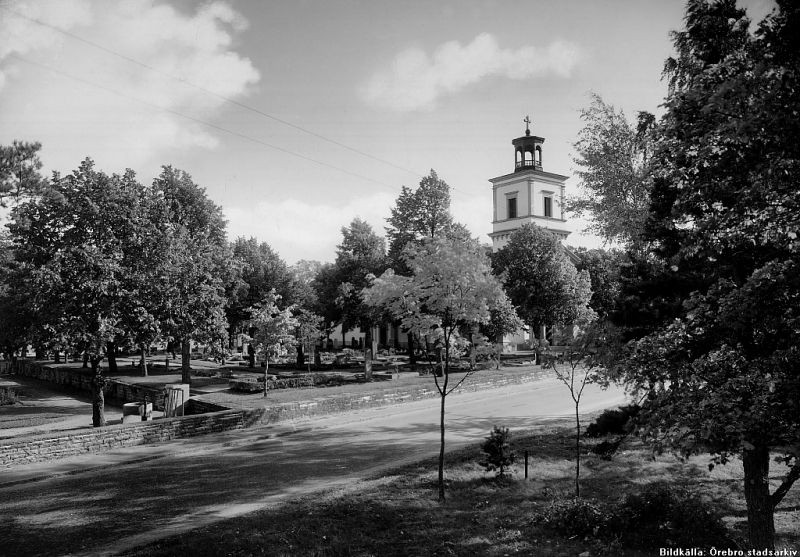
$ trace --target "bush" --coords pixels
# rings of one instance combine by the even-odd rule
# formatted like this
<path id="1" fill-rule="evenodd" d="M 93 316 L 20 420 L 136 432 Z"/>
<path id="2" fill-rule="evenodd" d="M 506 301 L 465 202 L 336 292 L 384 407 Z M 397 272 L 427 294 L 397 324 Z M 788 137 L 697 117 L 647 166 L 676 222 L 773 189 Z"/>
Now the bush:
<path id="1" fill-rule="evenodd" d="M 275 380 L 268 383 L 268 390 L 297 388 L 310 387 L 314 386 L 313 376 L 304 375 L 304 376 L 299 377 Z M 259 378 L 263 381 L 263 378 Z"/>
<path id="2" fill-rule="evenodd" d="M 632 427 L 634 418 L 638 415 L 640 408 L 638 405 L 634 405 L 623 406 L 615 410 L 606 410 L 592 423 L 587 428 L 585 434 L 588 437 L 600 437 L 612 434 L 622 435 L 629 432 Z"/>
<path id="3" fill-rule="evenodd" d="M 595 500 L 576 498 L 565 500 L 552 501 L 550 505 L 544 512 L 534 514 L 531 521 L 537 525 L 541 525 L 555 531 L 565 537 L 598 538 L 609 532 L 609 526 L 616 520 L 613 509 Z"/>
<path id="4" fill-rule="evenodd" d="M 314 373 L 312 376 L 314 386 L 322 387 L 335 386 L 340 386 L 348 383 L 348 382 L 343 375 L 334 373 Z"/>
<path id="5" fill-rule="evenodd" d="M 509 467 L 516 460 L 516 455 L 508 442 L 511 435 L 508 428 L 500 428 L 495 426 L 490 434 L 482 444 L 481 447 L 485 455 L 485 459 L 479 463 L 488 471 L 498 470 L 498 476 L 503 478 L 505 468 Z"/>
<path id="6" fill-rule="evenodd" d="M 695 494 L 684 488 L 662 485 L 649 485 L 640 493 L 627 495 L 623 500 L 614 504 L 604 504 L 598 501 L 577 498 L 553 501 L 547 510 L 533 515 L 532 522 L 553 530 L 566 537 L 577 537 L 593 539 L 606 544 L 620 545 L 632 548 L 647 550 L 670 547 L 696 547 L 737 548 L 731 540 L 719 516 Z"/>
<path id="7" fill-rule="evenodd" d="M 641 493 L 627 495 L 620 507 L 620 511 L 626 528 L 625 542 L 628 546 L 641 548 L 676 547 L 700 547 L 735 548 L 730 539 L 719 515 L 696 495 L 686 488 L 663 485 L 650 485 Z"/>
<path id="8" fill-rule="evenodd" d="M 258 392 L 263 391 L 263 384 L 251 379 L 244 379 L 239 378 L 235 379 L 229 379 L 229 389 L 234 391 L 247 392 Z"/>
<path id="9" fill-rule="evenodd" d="M 11 405 L 17 403 L 19 400 L 19 393 L 15 390 L 9 387 L 0 387 L 0 405 Z"/>

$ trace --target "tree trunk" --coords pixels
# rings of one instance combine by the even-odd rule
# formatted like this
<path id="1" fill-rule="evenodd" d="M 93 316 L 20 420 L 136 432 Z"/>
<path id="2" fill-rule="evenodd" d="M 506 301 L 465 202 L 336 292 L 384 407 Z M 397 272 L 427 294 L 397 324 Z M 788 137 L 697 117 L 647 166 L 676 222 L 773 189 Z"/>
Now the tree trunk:
<path id="1" fill-rule="evenodd" d="M 257 331 L 257 327 L 249 327 L 248 330 L 248 338 L 249 336 L 247 352 L 248 356 L 248 367 L 252 369 L 255 367 L 255 347 L 253 346 L 253 342 Z"/>
<path id="2" fill-rule="evenodd" d="M 143 376 L 146 377 L 148 376 L 148 373 L 146 357 L 146 348 L 144 343 L 140 344 L 141 356 L 141 361 L 140 363 L 142 371 Z"/>
<path id="3" fill-rule="evenodd" d="M 474 342 L 474 337 L 472 328 L 470 328 L 469 337 L 470 347 L 469 351 L 470 365 L 469 370 L 476 370 L 477 351 Z"/>
<path id="4" fill-rule="evenodd" d="M 446 390 L 441 391 L 440 429 L 440 447 L 438 473 L 438 500 L 441 504 L 445 502 L 444 469 L 445 447 L 445 408 Z"/>
<path id="5" fill-rule="evenodd" d="M 190 343 L 189 339 L 182 339 L 181 343 L 182 363 L 182 383 L 190 385 L 191 383 L 190 352 Z"/>
<path id="6" fill-rule="evenodd" d="M 268 373 L 269 357 L 267 354 L 265 357 L 265 362 L 264 383 L 264 395 L 265 399 L 267 397 L 268 387 Z"/>
<path id="7" fill-rule="evenodd" d="M 415 366 L 417 362 L 415 352 L 414 340 L 413 335 L 411 331 L 407 331 L 408 345 L 408 354 L 410 362 L 409 362 L 411 366 Z"/>
<path id="8" fill-rule="evenodd" d="M 60 353 L 58 350 L 54 350 L 54 363 L 60 363 Z"/>
<path id="9" fill-rule="evenodd" d="M 45 359 L 45 353 L 44 349 L 40 347 L 36 347 L 35 350 L 35 359 L 37 360 L 41 360 Z"/>
<path id="10" fill-rule="evenodd" d="M 84 351 L 83 356 L 83 361 L 82 368 L 84 369 L 89 368 L 89 356 L 88 352 Z"/>
<path id="11" fill-rule="evenodd" d="M 116 358 L 116 343 L 110 340 L 107 344 L 107 356 L 109 369 L 109 373 L 118 373 L 118 368 Z"/>
<path id="12" fill-rule="evenodd" d="M 372 361 L 373 357 L 372 348 L 372 330 L 371 326 L 367 326 L 366 329 L 364 341 L 365 375 L 365 381 L 369 382 L 373 380 L 372 367 Z"/>
<path id="13" fill-rule="evenodd" d="M 105 384 L 105 380 L 100 373 L 99 367 L 102 357 L 91 358 L 92 379 L 91 383 L 92 395 L 92 422 L 94 427 L 104 427 L 106 423 L 104 415 L 104 393 L 103 388 Z"/>
<path id="14" fill-rule="evenodd" d="M 296 367 L 297 369 L 302 370 L 305 364 L 305 359 L 302 344 L 297 344 Z"/>
<path id="15" fill-rule="evenodd" d="M 580 497 L 580 486 L 579 482 L 580 474 L 580 427 L 579 408 L 579 404 L 577 401 L 575 404 L 576 428 L 576 465 L 575 488 L 576 497 Z"/>
<path id="16" fill-rule="evenodd" d="M 775 535 L 773 507 L 769 489 L 769 449 L 765 446 L 759 446 L 751 450 L 744 450 L 742 455 L 744 474 L 744 489 L 747 506 L 749 543 L 752 550 L 774 550 L 774 539 Z"/>

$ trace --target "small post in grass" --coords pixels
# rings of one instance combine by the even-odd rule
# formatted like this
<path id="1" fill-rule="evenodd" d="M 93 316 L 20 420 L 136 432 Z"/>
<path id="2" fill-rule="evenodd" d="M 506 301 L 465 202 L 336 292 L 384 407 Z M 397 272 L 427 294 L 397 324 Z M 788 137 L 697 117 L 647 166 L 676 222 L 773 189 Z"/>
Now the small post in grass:
<path id="1" fill-rule="evenodd" d="M 524 475 L 525 479 L 528 479 L 528 458 L 529 454 L 527 448 L 524 452 Z"/>

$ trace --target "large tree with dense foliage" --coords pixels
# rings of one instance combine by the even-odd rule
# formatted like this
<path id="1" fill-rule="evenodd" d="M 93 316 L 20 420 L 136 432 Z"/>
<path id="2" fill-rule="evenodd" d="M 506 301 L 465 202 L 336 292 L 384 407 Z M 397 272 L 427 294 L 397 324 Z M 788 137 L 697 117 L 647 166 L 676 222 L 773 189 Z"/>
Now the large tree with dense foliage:
<path id="1" fill-rule="evenodd" d="M 617 249 L 606 250 L 597 248 L 593 249 L 577 248 L 573 252 L 580 258 L 575 267 L 579 271 L 587 271 L 591 286 L 591 297 L 588 303 L 589 308 L 593 310 L 599 319 L 604 319 L 616 310 L 621 288 L 621 282 L 620 275 L 622 267 L 629 262 L 625 253 Z"/>
<path id="2" fill-rule="evenodd" d="M 465 351 L 471 342 L 486 342 L 477 331 L 479 326 L 490 321 L 492 307 L 504 307 L 505 295 L 499 282 L 492 274 L 490 265 L 483 248 L 476 241 L 463 241 L 446 238 L 438 238 L 406 246 L 404 259 L 412 276 L 400 276 L 389 270 L 374 281 L 372 286 L 364 291 L 364 300 L 368 305 L 387 311 L 395 318 L 401 321 L 403 327 L 416 336 L 429 338 L 444 354 L 441 379 L 434 373 L 434 381 L 441 400 L 440 425 L 440 446 L 438 480 L 439 500 L 445 500 L 444 479 L 445 421 L 446 397 L 466 379 L 466 374 L 452 386 L 450 364 L 451 354 Z"/>
<path id="3" fill-rule="evenodd" d="M 234 259 L 233 264 L 238 271 L 236 278 L 228 287 L 225 311 L 231 338 L 250 320 L 250 308 L 262 302 L 270 291 L 274 289 L 285 306 L 294 303 L 296 286 L 295 277 L 283 260 L 266 242 L 259 242 L 254 238 L 239 237 L 230 245 Z"/>
<path id="4" fill-rule="evenodd" d="M 13 212 L 13 222 L 9 225 L 16 261 L 21 267 L 15 289 L 25 297 L 25 309 L 31 320 L 30 338 L 38 344 L 60 349 L 77 346 L 87 353 L 95 374 L 108 346 L 125 334 L 125 310 L 134 294 L 126 288 L 129 270 L 126 264 L 130 239 L 138 233 L 141 214 L 138 210 L 144 196 L 144 190 L 129 170 L 123 175 L 109 176 L 95 169 L 91 160 L 86 159 L 76 171 L 64 177 L 54 173 L 51 185 L 42 197 L 17 206 Z M 101 405 L 95 412 L 94 426 L 105 425 Z"/>
<path id="5" fill-rule="evenodd" d="M 535 334 L 539 334 L 542 326 L 562 326 L 578 320 L 588 311 L 587 306 L 591 296 L 591 283 L 587 271 L 578 272 L 569 259 L 563 246 L 555 235 L 543 228 L 532 224 L 526 224 L 513 232 L 507 245 L 493 255 L 492 260 L 494 271 L 503 283 L 505 290 L 523 321 L 532 327 Z"/>
<path id="6" fill-rule="evenodd" d="M 326 263 L 321 265 L 310 284 L 317 302 L 312 307 L 314 312 L 324 318 L 324 326 L 327 336 L 342 321 L 342 308 L 337 304 L 339 280 L 336 266 L 331 263 Z"/>
<path id="7" fill-rule="evenodd" d="M 343 240 L 337 248 L 337 255 L 335 264 L 338 291 L 337 302 L 341 310 L 343 332 L 360 326 L 365 332 L 365 369 L 367 380 L 371 380 L 372 337 L 371 328 L 380 321 L 380 313 L 364 302 L 362 290 L 370 284 L 370 276 L 381 274 L 387 267 L 385 243 L 384 239 L 376 235 L 371 226 L 359 218 L 355 218 L 349 226 L 342 228 Z"/>
<path id="8" fill-rule="evenodd" d="M 423 239 L 440 237 L 447 233 L 454 225 L 450 209 L 450 196 L 448 184 L 439 178 L 435 171 L 431 170 L 430 174 L 422 179 L 417 189 L 413 190 L 404 186 L 387 221 L 388 255 L 390 263 L 396 273 L 408 275 L 409 271 L 405 265 L 403 251 L 409 243 L 422 241 Z"/>
<path id="9" fill-rule="evenodd" d="M 423 177 L 416 191 L 404 186 L 387 221 L 388 225 L 385 229 L 388 241 L 388 258 L 390 267 L 398 274 L 408 276 L 411 272 L 404 259 L 404 250 L 410 244 L 416 244 L 428 239 L 440 237 L 446 235 L 457 236 L 462 239 L 469 239 L 470 235 L 464 226 L 454 222 L 450 210 L 450 199 L 449 185 L 438 177 L 433 168 L 428 176 Z M 416 354 L 413 335 L 408 335 L 408 352 L 412 364 L 416 364 Z"/>
<path id="10" fill-rule="evenodd" d="M 324 266 L 321 262 L 314 260 L 299 260 L 298 262 L 290 266 L 289 270 L 293 277 L 294 281 L 294 303 L 300 307 L 304 308 L 310 311 L 316 311 L 320 303 L 317 292 L 314 287 L 314 281 Z"/>
<path id="11" fill-rule="evenodd" d="M 217 342 L 227 337 L 227 322 L 225 316 L 225 285 L 233 280 L 235 273 L 231 266 L 232 257 L 225 233 L 226 224 L 221 208 L 207 197 L 204 189 L 196 185 L 187 173 L 166 165 L 153 183 L 153 188 L 163 200 L 165 208 L 160 226 L 169 233 L 168 259 L 163 269 L 163 281 L 167 302 L 159 316 L 163 333 L 181 343 L 182 363 L 182 381 L 190 384 L 190 341 Z"/>
<path id="12" fill-rule="evenodd" d="M 608 242 L 617 243 L 630 249 L 640 249 L 640 237 L 647 214 L 649 195 L 652 185 L 649 167 L 653 151 L 653 131 L 655 119 L 652 114 L 641 112 L 637 115 L 638 124 L 634 127 L 622 112 L 605 103 L 599 95 L 592 93 L 590 108 L 581 110 L 581 118 L 584 122 L 578 141 L 574 144 L 577 154 L 573 161 L 580 167 L 576 172 L 579 179 L 580 195 L 567 197 L 566 209 L 579 217 L 584 216 L 589 219 L 588 231 L 599 236 Z"/>
<path id="13" fill-rule="evenodd" d="M 641 298 L 642 291 L 667 292 L 670 297 L 657 305 L 670 311 L 651 311 L 649 322 L 638 321 L 637 337 L 621 370 L 631 385 L 646 391 L 641 432 L 658 447 L 674 447 L 686 453 L 709 449 L 719 463 L 739 455 L 743 463 L 750 547 L 757 550 L 774 549 L 774 510 L 800 475 L 800 242 L 800 196 L 796 195 L 800 172 L 800 84 L 800 53 L 795 44 L 800 32 L 800 7 L 794 2 L 778 0 L 778 8 L 751 33 L 749 20 L 734 0 L 689 0 L 684 29 L 673 34 L 677 54 L 665 65 L 670 87 L 653 166 L 654 183 L 646 234 L 654 249 L 641 280 L 632 277 L 623 294 L 640 300 L 640 308 L 646 311 L 649 301 Z M 779 488 L 770 493 L 770 453 L 788 467 Z"/>

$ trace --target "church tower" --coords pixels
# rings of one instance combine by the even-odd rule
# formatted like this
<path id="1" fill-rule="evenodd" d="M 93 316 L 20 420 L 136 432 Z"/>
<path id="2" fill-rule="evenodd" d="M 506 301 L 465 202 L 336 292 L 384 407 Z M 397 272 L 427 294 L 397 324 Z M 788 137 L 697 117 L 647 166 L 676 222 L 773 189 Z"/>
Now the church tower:
<path id="1" fill-rule="evenodd" d="M 530 135 L 530 120 L 527 116 L 524 120 L 526 124 L 525 136 L 513 140 L 515 159 L 514 172 L 489 180 L 493 185 L 493 231 L 490 235 L 495 252 L 505 246 L 514 230 L 528 223 L 533 223 L 551 231 L 564 241 L 571 232 L 567 229 L 564 208 L 564 192 L 567 176 L 547 172 L 543 171 L 543 148 L 544 138 Z"/>

